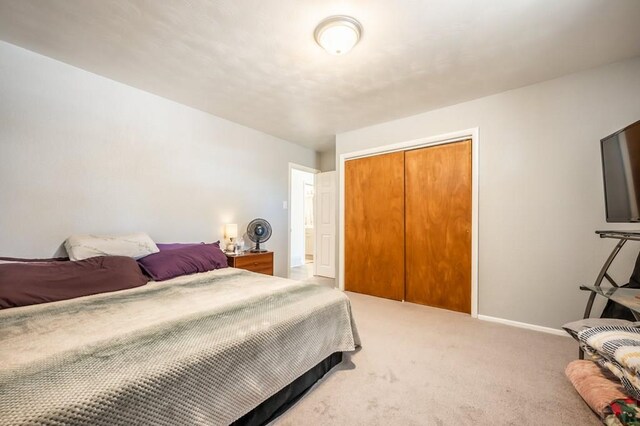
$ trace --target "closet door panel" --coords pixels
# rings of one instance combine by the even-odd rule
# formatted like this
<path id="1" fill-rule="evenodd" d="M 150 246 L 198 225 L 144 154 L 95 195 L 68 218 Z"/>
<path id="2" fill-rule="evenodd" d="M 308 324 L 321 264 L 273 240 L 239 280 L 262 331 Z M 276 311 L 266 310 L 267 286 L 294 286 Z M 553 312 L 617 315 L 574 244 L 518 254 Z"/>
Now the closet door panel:
<path id="1" fill-rule="evenodd" d="M 398 152 L 346 161 L 345 166 L 345 290 L 402 301 L 404 293 L 404 152 Z"/>
<path id="2" fill-rule="evenodd" d="M 467 313 L 471 313 L 471 229 L 472 205 L 471 140 L 407 151 L 405 155 L 406 251 L 406 283 L 405 296 L 407 301 Z"/>

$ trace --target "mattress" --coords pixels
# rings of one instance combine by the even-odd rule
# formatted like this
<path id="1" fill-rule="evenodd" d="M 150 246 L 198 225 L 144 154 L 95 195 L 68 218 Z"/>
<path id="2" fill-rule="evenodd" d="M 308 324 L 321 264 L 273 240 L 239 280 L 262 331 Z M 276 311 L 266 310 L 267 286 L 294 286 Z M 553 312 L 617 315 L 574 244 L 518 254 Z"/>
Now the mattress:
<path id="1" fill-rule="evenodd" d="M 39 425 L 77 424 L 110 425 L 151 424 L 158 425 L 225 425 L 235 421 L 333 353 L 354 350 L 360 343 L 347 296 L 339 290 L 228 268 L 116 292 L 0 311 L 0 425 L 26 424 Z"/>

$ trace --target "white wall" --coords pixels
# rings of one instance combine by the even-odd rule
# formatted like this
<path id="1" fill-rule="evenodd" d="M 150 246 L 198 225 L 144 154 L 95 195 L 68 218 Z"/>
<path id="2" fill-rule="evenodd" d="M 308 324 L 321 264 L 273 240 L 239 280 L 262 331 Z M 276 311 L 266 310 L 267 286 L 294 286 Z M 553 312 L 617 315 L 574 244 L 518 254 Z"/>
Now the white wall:
<path id="1" fill-rule="evenodd" d="M 344 153 L 477 127 L 480 135 L 479 210 L 479 314 L 556 328 L 568 321 L 582 317 L 587 294 L 578 290 L 579 285 L 593 283 L 599 269 L 615 242 L 596 238 L 595 229 L 635 229 L 637 224 L 606 224 L 604 216 L 604 201 L 599 146 L 600 138 L 640 119 L 640 57 L 630 60 L 433 111 L 337 135 L 337 156 Z M 616 265 L 615 277 L 626 283 L 639 247 L 630 243 Z"/>
<path id="2" fill-rule="evenodd" d="M 335 146 L 328 150 L 323 151 L 319 153 L 319 162 L 320 172 L 336 171 L 336 151 Z"/>
<path id="3" fill-rule="evenodd" d="M 316 152 L 116 82 L 0 41 L 0 255 L 33 257 L 53 255 L 67 236 L 73 233 L 113 233 L 146 231 L 157 241 L 208 241 L 221 239 L 223 223 L 238 223 L 240 233 L 252 218 L 263 217 L 271 222 L 275 234 L 265 246 L 275 252 L 275 274 L 287 276 L 287 212 L 281 205 L 288 197 L 288 162 L 316 167 Z"/>
<path id="4" fill-rule="evenodd" d="M 291 211 L 291 248 L 290 253 L 291 259 L 290 263 L 291 267 L 299 266 L 305 264 L 305 235 L 304 212 L 305 201 L 304 198 L 304 183 L 314 185 L 314 177 L 313 173 L 303 171 L 296 169 L 291 169 L 291 203 L 290 207 Z"/>

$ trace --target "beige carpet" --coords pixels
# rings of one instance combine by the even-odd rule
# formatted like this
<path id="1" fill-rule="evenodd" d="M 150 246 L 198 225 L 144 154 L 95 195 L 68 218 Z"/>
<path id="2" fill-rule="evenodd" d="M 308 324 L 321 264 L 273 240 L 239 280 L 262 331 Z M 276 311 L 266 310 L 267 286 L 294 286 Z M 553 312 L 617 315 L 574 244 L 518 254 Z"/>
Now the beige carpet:
<path id="1" fill-rule="evenodd" d="M 313 274 L 314 264 L 312 263 L 307 263 L 300 266 L 290 268 L 289 273 L 289 278 L 295 280 L 305 280 L 310 278 L 314 278 Z M 331 280 L 332 284 L 335 280 Z"/>
<path id="2" fill-rule="evenodd" d="M 597 425 L 601 424 L 574 390 L 564 375 L 564 367 L 577 356 L 577 347 L 572 339 L 477 320 L 465 315 L 408 303 L 402 303 L 348 292 L 363 344 L 362 349 L 331 373 L 300 401 L 276 421 L 276 425 L 451 425 Z"/>

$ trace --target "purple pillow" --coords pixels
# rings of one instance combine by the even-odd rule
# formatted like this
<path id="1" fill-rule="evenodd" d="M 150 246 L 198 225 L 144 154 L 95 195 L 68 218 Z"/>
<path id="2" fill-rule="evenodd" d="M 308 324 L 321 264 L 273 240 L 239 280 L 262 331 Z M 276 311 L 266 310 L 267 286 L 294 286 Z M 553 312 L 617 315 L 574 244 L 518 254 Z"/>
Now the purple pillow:
<path id="1" fill-rule="evenodd" d="M 201 245 L 206 243 L 202 242 L 200 243 L 162 243 L 156 244 L 159 250 L 162 251 L 173 250 L 181 248 L 196 246 Z"/>
<path id="2" fill-rule="evenodd" d="M 210 244 L 196 244 L 191 246 L 161 251 L 138 259 L 138 263 L 145 272 L 156 281 L 161 281 L 176 277 L 200 272 L 204 272 L 227 267 L 228 263 L 226 256 L 221 250 L 218 242 Z"/>
<path id="3" fill-rule="evenodd" d="M 120 256 L 98 256 L 79 261 L 29 262 L 21 263 L 11 263 L 0 265 L 0 309 L 30 305 L 63 300 L 95 294 L 127 289 L 142 286 L 149 281 L 132 258 Z"/>

